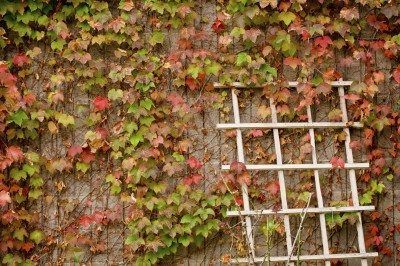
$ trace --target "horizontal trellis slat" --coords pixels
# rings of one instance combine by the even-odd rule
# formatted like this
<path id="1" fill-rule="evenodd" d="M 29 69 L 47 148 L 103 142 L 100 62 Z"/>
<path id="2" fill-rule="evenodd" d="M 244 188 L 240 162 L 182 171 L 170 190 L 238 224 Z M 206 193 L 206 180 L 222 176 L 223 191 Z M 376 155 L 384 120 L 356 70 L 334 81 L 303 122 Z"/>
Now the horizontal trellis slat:
<path id="1" fill-rule="evenodd" d="M 305 122 L 293 122 L 289 123 L 242 123 L 238 124 L 232 123 L 225 123 L 217 124 L 216 128 L 219 129 L 261 129 L 263 128 L 268 129 L 272 129 L 276 128 L 281 129 L 300 129 L 305 128 L 303 129 L 318 128 L 320 129 L 325 128 L 342 128 L 347 127 L 362 128 L 363 124 L 359 122 L 348 123 L 338 122 L 311 122 L 313 123 Z"/>
<path id="2" fill-rule="evenodd" d="M 269 84 L 261 85 L 251 86 L 238 82 L 234 82 L 228 85 L 224 85 L 220 83 L 214 83 L 214 88 L 229 88 L 233 87 L 238 88 L 260 88 L 266 86 L 271 85 L 273 84 Z M 354 82 L 350 81 L 333 81 L 329 83 L 329 84 L 334 87 L 339 87 L 343 86 L 345 87 L 349 86 Z M 286 86 L 291 87 L 296 87 L 300 84 L 302 83 L 298 82 L 292 82 L 294 81 L 286 83 L 289 84 Z"/>
<path id="3" fill-rule="evenodd" d="M 279 165 L 275 164 L 245 164 L 246 169 L 249 170 L 305 170 L 318 170 L 339 169 L 365 169 L 369 168 L 369 163 L 345 163 L 344 168 L 335 168 L 332 164 L 328 163 L 323 163 L 325 164 L 283 164 Z M 230 170 L 230 165 L 222 165 L 221 168 L 223 170 Z"/>
<path id="4" fill-rule="evenodd" d="M 371 211 L 375 210 L 375 206 L 370 205 L 368 206 L 360 206 L 334 207 L 312 208 L 307 208 L 306 210 L 303 208 L 299 208 L 280 210 L 267 210 L 235 211 L 227 211 L 227 216 L 250 216 L 267 215 L 271 215 L 300 214 L 306 211 L 308 213 L 331 213 L 352 212 L 367 211 Z"/>
<path id="5" fill-rule="evenodd" d="M 344 253 L 340 254 L 314 255 L 302 255 L 298 256 L 294 254 L 289 260 L 289 256 L 272 256 L 268 258 L 262 257 L 256 257 L 252 259 L 255 263 L 268 262 L 268 261 L 273 262 L 298 261 L 321 260 L 347 259 L 364 258 L 378 257 L 378 252 L 370 252 L 368 253 Z M 248 263 L 250 262 L 249 258 L 233 258 L 230 262 L 235 264 L 242 263 Z"/>

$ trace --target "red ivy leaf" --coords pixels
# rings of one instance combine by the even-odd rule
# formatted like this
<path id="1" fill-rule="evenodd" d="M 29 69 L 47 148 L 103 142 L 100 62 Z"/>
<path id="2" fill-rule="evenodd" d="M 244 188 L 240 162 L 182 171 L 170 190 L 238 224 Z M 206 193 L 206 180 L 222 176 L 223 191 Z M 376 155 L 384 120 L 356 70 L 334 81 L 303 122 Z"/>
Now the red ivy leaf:
<path id="1" fill-rule="evenodd" d="M 9 192 L 4 191 L 0 191 L 0 205 L 1 207 L 6 205 L 7 203 L 11 203 L 11 198 Z"/>
<path id="2" fill-rule="evenodd" d="M 266 188 L 267 191 L 273 195 L 277 195 L 279 193 L 280 187 L 279 183 L 278 181 L 274 181 L 276 182 L 269 183 Z"/>
<path id="3" fill-rule="evenodd" d="M 68 156 L 73 158 L 74 157 L 78 154 L 82 153 L 83 150 L 81 146 L 77 145 L 75 145 L 71 146 L 68 150 Z"/>
<path id="4" fill-rule="evenodd" d="M 202 167 L 202 163 L 195 158 L 195 157 L 192 156 L 186 161 L 190 168 L 194 169 L 198 169 Z"/>
<path id="5" fill-rule="evenodd" d="M 196 185 L 200 183 L 200 182 L 203 177 L 202 175 L 198 174 L 194 174 L 193 176 L 192 174 L 192 178 L 191 176 L 193 184 L 197 184 Z"/>
<path id="6" fill-rule="evenodd" d="M 93 101 L 94 107 L 99 111 L 105 110 L 105 109 L 109 108 L 109 102 L 108 98 L 100 96 L 97 96 Z"/>
<path id="7" fill-rule="evenodd" d="M 320 36 L 322 37 L 317 37 L 315 40 L 315 45 L 319 46 L 323 49 L 326 49 L 329 45 L 333 44 L 333 43 L 330 37 L 328 36 Z"/>
<path id="8" fill-rule="evenodd" d="M 258 129 L 253 129 L 255 130 L 251 130 L 250 133 L 253 137 L 262 137 L 263 135 L 263 131 Z"/>
<path id="9" fill-rule="evenodd" d="M 221 20 L 217 19 L 216 19 L 212 25 L 212 29 L 218 34 L 224 30 L 225 29 L 225 25 L 224 24 Z"/>
<path id="10" fill-rule="evenodd" d="M 343 159 L 339 157 L 335 156 L 330 160 L 331 165 L 332 163 L 333 168 L 343 168 L 345 167 L 345 163 Z"/>
<path id="11" fill-rule="evenodd" d="M 236 205 L 241 206 L 243 205 L 243 200 L 241 196 L 237 196 L 236 195 L 235 200 Z"/>
<path id="12" fill-rule="evenodd" d="M 19 67 L 23 66 L 25 64 L 29 63 L 29 57 L 24 54 L 18 54 L 14 56 L 12 61 L 14 65 L 18 66 Z"/>
<path id="13" fill-rule="evenodd" d="M 194 175 L 184 178 L 183 182 L 184 184 L 189 186 L 194 185 L 198 185 L 203 177 L 202 175 L 198 174 L 194 174 Z"/>
<path id="14" fill-rule="evenodd" d="M 183 100 L 182 96 L 175 92 L 174 92 L 170 94 L 167 99 L 173 106 L 179 106 L 183 104 L 184 102 L 184 98 Z"/>
<path id="15" fill-rule="evenodd" d="M 400 83 L 400 64 L 393 72 L 393 77 L 397 83 Z"/>
<path id="16" fill-rule="evenodd" d="M 85 148 L 80 155 L 81 160 L 85 163 L 89 163 L 88 164 L 95 159 L 95 155 L 89 150 L 91 149 Z"/>
<path id="17" fill-rule="evenodd" d="M 89 228 L 89 227 L 94 221 L 92 217 L 93 216 L 86 215 L 84 215 L 79 218 L 79 225 L 81 225 L 84 229 Z"/>
<path id="18" fill-rule="evenodd" d="M 20 147 L 15 146 L 11 146 L 6 149 L 6 154 L 7 158 L 15 162 L 22 161 L 24 159 L 24 155 Z"/>

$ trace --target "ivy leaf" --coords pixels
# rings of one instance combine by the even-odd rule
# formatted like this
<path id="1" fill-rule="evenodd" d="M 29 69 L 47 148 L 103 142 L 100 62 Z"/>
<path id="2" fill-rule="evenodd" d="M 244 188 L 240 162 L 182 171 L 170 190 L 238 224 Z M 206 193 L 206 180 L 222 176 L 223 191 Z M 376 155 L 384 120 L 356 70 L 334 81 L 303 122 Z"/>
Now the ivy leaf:
<path id="1" fill-rule="evenodd" d="M 18 66 L 19 67 L 23 66 L 24 64 L 28 64 L 29 62 L 29 57 L 27 55 L 23 54 L 18 54 L 14 56 L 12 61 L 14 65 Z"/>
<path id="2" fill-rule="evenodd" d="M 291 23 L 296 19 L 296 15 L 294 13 L 290 12 L 281 12 L 278 16 L 279 20 L 284 22 L 287 27 L 290 23 Z"/>
<path id="3" fill-rule="evenodd" d="M 336 109 L 331 110 L 328 114 L 328 119 L 332 121 L 341 121 L 342 119 L 342 112 L 341 110 L 336 108 Z"/>
<path id="4" fill-rule="evenodd" d="M 251 56 L 244 52 L 242 52 L 238 54 L 236 58 L 236 65 L 240 67 L 245 66 L 251 63 Z"/>
<path id="5" fill-rule="evenodd" d="M 393 72 L 393 77 L 396 82 L 400 84 L 400 64 Z"/>
<path id="6" fill-rule="evenodd" d="M 178 242 L 182 244 L 184 247 L 188 247 L 189 245 L 193 240 L 193 238 L 189 235 L 184 235 L 180 237 L 179 236 Z"/>
<path id="7" fill-rule="evenodd" d="M 202 70 L 199 66 L 193 64 L 189 65 L 189 66 L 187 70 L 187 73 L 191 75 L 194 79 L 197 79 L 199 74 Z"/>
<path id="8" fill-rule="evenodd" d="M 120 89 L 112 89 L 108 91 L 108 98 L 113 101 L 117 100 L 122 98 L 123 94 L 123 91 Z"/>
<path id="9" fill-rule="evenodd" d="M 7 204 L 12 202 L 11 200 L 10 193 L 3 190 L 1 191 L 0 192 L 0 206 L 2 207 L 6 205 Z"/>
<path id="10" fill-rule="evenodd" d="M 268 107 L 265 105 L 261 105 L 257 110 L 257 115 L 263 119 L 264 119 L 270 116 L 271 115 L 271 111 L 270 107 Z"/>
<path id="11" fill-rule="evenodd" d="M 172 155 L 173 158 L 178 162 L 183 162 L 185 159 L 183 155 L 177 152 L 174 152 Z"/>
<path id="12" fill-rule="evenodd" d="M 150 110 L 154 105 L 153 101 L 151 99 L 147 98 L 144 98 L 146 99 L 140 101 L 140 107 L 142 107 L 146 109 L 146 110 Z"/>
<path id="13" fill-rule="evenodd" d="M 30 239 L 36 243 L 37 244 L 38 244 L 42 241 L 44 237 L 43 233 L 39 230 L 34 230 L 34 231 L 30 233 Z"/>
<path id="14" fill-rule="evenodd" d="M 143 135 L 139 133 L 135 133 L 137 134 L 132 135 L 129 140 L 132 146 L 135 148 L 139 143 L 144 141 Z"/>
<path id="15" fill-rule="evenodd" d="M 213 61 L 211 64 L 205 67 L 205 71 L 207 75 L 214 75 L 216 76 L 218 74 L 222 67 L 221 66 L 219 63 Z"/>
<path id="16" fill-rule="evenodd" d="M 390 124 L 390 122 L 388 118 L 386 117 L 382 118 L 375 119 L 372 123 L 371 126 L 376 129 L 376 130 L 380 132 L 381 131 L 383 130 L 385 126 L 389 126 Z"/>
<path id="17" fill-rule="evenodd" d="M 67 153 L 69 157 L 73 158 L 74 157 L 79 154 L 82 153 L 83 150 L 81 146 L 77 145 L 74 145 L 69 148 Z"/>
<path id="18" fill-rule="evenodd" d="M 64 127 L 68 127 L 70 125 L 74 125 L 75 123 L 74 117 L 70 115 L 62 113 L 58 113 L 55 115 L 55 119 L 56 117 L 58 123 L 62 124 Z"/>
<path id="19" fill-rule="evenodd" d="M 263 64 L 261 67 L 261 69 L 267 73 L 271 74 L 272 76 L 276 78 L 277 76 L 277 69 L 273 67 L 272 67 L 268 64 Z"/>
<path id="20" fill-rule="evenodd" d="M 20 241 L 24 241 L 24 237 L 27 237 L 28 236 L 27 232 L 25 228 L 21 227 L 21 228 L 16 229 L 13 234 L 14 238 L 18 239 Z"/>
<path id="21" fill-rule="evenodd" d="M 289 66 L 293 69 L 295 69 L 299 66 L 301 65 L 301 60 L 299 58 L 295 57 L 287 57 L 285 58 L 283 63 L 288 66 Z"/>
<path id="22" fill-rule="evenodd" d="M 157 44 L 162 44 L 164 41 L 164 37 L 165 39 L 164 33 L 160 31 L 154 31 L 151 36 L 149 42 L 152 46 L 155 46 Z"/>
<path id="23" fill-rule="evenodd" d="M 214 31 L 215 32 L 218 34 L 222 32 L 225 28 L 225 26 L 223 22 L 221 20 L 217 19 L 216 19 L 212 25 L 211 27 Z"/>
<path id="24" fill-rule="evenodd" d="M 361 205 L 370 204 L 372 201 L 372 192 L 370 191 L 368 191 L 362 195 L 360 199 L 360 203 Z"/>
<path id="25" fill-rule="evenodd" d="M 36 199 L 40 198 L 39 197 L 43 195 L 43 191 L 40 189 L 32 189 L 34 190 L 30 190 L 28 194 L 29 198 Z"/>
<path id="26" fill-rule="evenodd" d="M 188 161 L 186 161 L 190 168 L 194 169 L 198 169 L 202 167 L 203 164 L 199 161 L 195 157 L 191 156 L 192 157 L 188 157 L 190 158 L 186 160 Z"/>
<path id="27" fill-rule="evenodd" d="M 87 171 L 90 167 L 90 165 L 86 163 L 82 162 L 77 162 L 76 165 L 76 169 L 77 171 L 81 171 L 82 173 L 86 173 Z"/>
<path id="28" fill-rule="evenodd" d="M 59 50 L 57 51 L 62 51 L 64 46 L 66 43 L 67 42 L 63 39 L 57 39 L 59 40 L 52 41 L 51 44 L 51 48 L 56 51 Z"/>
<path id="29" fill-rule="evenodd" d="M 343 159 L 337 156 L 335 156 L 331 158 L 330 163 L 332 164 L 333 168 L 342 168 L 342 170 L 345 166 L 345 163 Z"/>
<path id="30" fill-rule="evenodd" d="M 37 170 L 34 166 L 28 164 L 24 164 L 23 168 L 23 172 L 24 171 L 30 176 L 31 176 L 36 172 L 38 172 L 38 168 Z"/>
<path id="31" fill-rule="evenodd" d="M 18 125 L 18 126 L 22 126 L 22 125 L 25 121 L 29 120 L 29 118 L 26 113 L 26 112 L 21 109 L 20 109 L 14 113 L 10 116 L 10 121 L 11 121 Z"/>
<path id="32" fill-rule="evenodd" d="M 28 174 L 24 171 L 16 168 L 12 168 L 10 172 L 10 177 L 17 181 L 24 180 L 26 179 L 27 175 Z"/>
<path id="33" fill-rule="evenodd" d="M 105 109 L 109 108 L 109 102 L 108 98 L 100 96 L 98 96 L 93 100 L 93 104 L 96 110 L 101 111 L 105 110 Z"/>
<path id="34" fill-rule="evenodd" d="M 15 162 L 22 161 L 24 159 L 24 155 L 20 147 L 14 146 L 9 146 L 6 150 L 6 157 L 11 160 Z"/>
<path id="35" fill-rule="evenodd" d="M 230 34 L 232 37 L 239 38 L 240 36 L 245 34 L 245 30 L 244 28 L 234 27 L 231 32 Z"/>
<path id="36" fill-rule="evenodd" d="M 272 8 L 276 8 L 278 3 L 278 0 L 259 0 L 260 7 L 263 8 L 264 8 L 270 5 Z"/>

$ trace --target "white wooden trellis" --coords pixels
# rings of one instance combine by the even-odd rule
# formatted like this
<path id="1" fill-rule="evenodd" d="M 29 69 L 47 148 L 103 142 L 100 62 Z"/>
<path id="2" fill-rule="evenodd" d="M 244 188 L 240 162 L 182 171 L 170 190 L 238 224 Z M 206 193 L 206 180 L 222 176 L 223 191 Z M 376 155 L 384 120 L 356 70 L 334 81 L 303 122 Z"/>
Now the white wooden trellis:
<path id="1" fill-rule="evenodd" d="M 299 122 L 281 123 L 277 121 L 276 107 L 272 98 L 270 98 L 270 103 L 272 123 L 241 123 L 238 98 L 235 89 L 240 88 L 246 88 L 246 86 L 240 83 L 231 84 L 232 103 L 234 116 L 234 123 L 217 124 L 217 129 L 236 129 L 237 158 L 239 162 L 244 163 L 247 170 L 262 170 L 277 171 L 279 183 L 282 210 L 251 210 L 248 194 L 248 188 L 246 184 L 242 184 L 243 211 L 227 211 L 227 216 L 240 216 L 244 217 L 246 240 L 249 247 L 249 256 L 241 258 L 232 258 L 231 263 L 260 263 L 265 262 L 265 256 L 257 256 L 255 251 L 252 218 L 261 215 L 283 215 L 286 238 L 287 256 L 274 256 L 267 258 L 272 262 L 286 262 L 293 266 L 295 261 L 324 260 L 326 266 L 330 265 L 330 260 L 337 259 L 351 259 L 360 258 L 362 266 L 367 266 L 367 258 L 379 256 L 377 252 L 366 252 L 361 215 L 361 211 L 373 211 L 376 206 L 360 206 L 357 187 L 355 169 L 364 169 L 369 168 L 369 163 L 355 163 L 350 145 L 351 140 L 349 127 L 361 128 L 362 124 L 358 122 L 349 122 L 347 112 L 344 88 L 350 86 L 353 82 L 340 80 L 329 83 L 331 86 L 337 88 L 340 99 L 340 107 L 342 114 L 342 122 L 312 122 L 311 106 L 307 106 L 307 122 Z M 318 207 L 314 208 L 307 208 L 307 213 L 318 213 L 321 228 L 322 248 L 323 253 L 318 255 L 299 255 L 293 254 L 292 236 L 290 230 L 289 215 L 300 215 L 305 210 L 298 208 L 288 208 L 286 194 L 284 170 L 313 170 L 315 187 Z M 348 174 L 350 184 L 353 206 L 343 207 L 324 207 L 319 177 L 319 170 L 328 169 L 333 169 L 332 163 L 324 163 L 318 164 L 317 159 L 314 128 L 343 128 L 346 135 L 345 144 L 346 163 L 344 168 Z M 325 213 L 357 212 L 357 219 L 356 223 L 359 253 L 330 254 L 326 226 Z M 275 151 L 278 164 L 246 164 L 244 153 L 241 129 L 272 129 L 273 133 Z M 279 133 L 279 129 L 290 129 L 300 128 L 309 130 L 312 159 L 312 164 L 283 164 Z M 229 88 L 215 82 L 214 87 L 219 88 Z M 298 82 L 289 82 L 289 87 L 297 87 Z M 222 170 L 229 170 L 231 165 L 222 165 Z"/>

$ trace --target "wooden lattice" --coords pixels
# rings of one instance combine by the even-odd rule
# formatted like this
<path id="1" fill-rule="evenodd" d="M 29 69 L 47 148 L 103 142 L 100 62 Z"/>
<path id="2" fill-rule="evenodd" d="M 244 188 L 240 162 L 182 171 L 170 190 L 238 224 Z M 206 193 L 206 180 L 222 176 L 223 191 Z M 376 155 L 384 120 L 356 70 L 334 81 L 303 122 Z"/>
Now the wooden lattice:
<path id="1" fill-rule="evenodd" d="M 332 87 L 337 88 L 340 99 L 340 107 L 342 114 L 342 122 L 313 122 L 312 117 L 311 106 L 307 107 L 308 122 L 302 122 L 284 123 L 278 122 L 276 107 L 272 98 L 269 99 L 272 119 L 272 123 L 241 123 L 238 99 L 235 89 L 246 87 L 239 83 L 235 83 L 230 86 L 231 90 L 234 119 L 234 123 L 217 125 L 217 129 L 236 129 L 237 161 L 245 164 L 247 170 L 260 170 L 277 171 L 279 182 L 282 210 L 265 209 L 257 210 L 252 210 L 249 201 L 247 184 L 242 184 L 243 210 L 237 211 L 228 211 L 227 216 L 243 216 L 247 244 L 249 248 L 249 256 L 242 258 L 232 258 L 231 263 L 258 263 L 265 262 L 265 256 L 257 256 L 255 249 L 252 220 L 255 216 L 264 215 L 283 215 L 287 252 L 287 256 L 272 256 L 267 259 L 272 262 L 286 262 L 290 265 L 294 265 L 293 261 L 299 261 L 321 260 L 325 261 L 325 265 L 330 265 L 330 260 L 337 259 L 347 259 L 360 258 L 362 266 L 367 265 L 367 258 L 379 256 L 376 252 L 366 252 L 361 215 L 361 211 L 369 211 L 374 210 L 375 206 L 360 206 L 357 187 L 355 169 L 365 169 L 369 167 L 369 163 L 355 163 L 350 145 L 350 131 L 348 127 L 361 128 L 362 124 L 358 122 L 349 122 L 348 119 L 344 89 L 353 83 L 352 81 L 339 81 L 331 82 Z M 318 208 L 307 208 L 306 212 L 319 214 L 322 243 L 322 254 L 314 255 L 296 255 L 293 251 L 293 238 L 290 229 L 289 215 L 299 215 L 304 213 L 304 209 L 294 208 L 288 208 L 285 183 L 285 170 L 313 170 L 317 202 Z M 322 128 L 343 128 L 346 135 L 345 144 L 346 163 L 344 168 L 348 174 L 351 191 L 353 206 L 343 207 L 325 207 L 320 186 L 319 170 L 335 168 L 329 163 L 317 163 L 317 156 L 314 130 Z M 326 213 L 342 213 L 344 212 L 356 212 L 358 219 L 356 223 L 359 253 L 352 253 L 330 254 L 325 216 Z M 241 129 L 272 129 L 277 163 L 275 165 L 269 164 L 246 164 Z M 312 164 L 283 164 L 279 132 L 283 128 L 297 128 L 308 129 L 312 148 Z M 289 87 L 295 88 L 299 83 L 290 81 Z M 222 165 L 222 170 L 229 170 L 231 165 Z M 226 88 L 228 87 L 215 83 L 216 88 Z"/>

